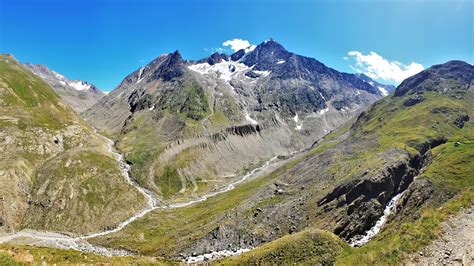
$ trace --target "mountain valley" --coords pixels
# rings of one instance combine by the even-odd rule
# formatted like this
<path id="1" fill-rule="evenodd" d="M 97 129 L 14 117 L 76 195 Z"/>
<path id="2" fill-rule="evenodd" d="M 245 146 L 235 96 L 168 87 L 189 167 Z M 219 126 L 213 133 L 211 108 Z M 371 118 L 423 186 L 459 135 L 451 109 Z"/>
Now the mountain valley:
<path id="1" fill-rule="evenodd" d="M 431 67 L 406 79 L 397 87 L 381 84 L 365 75 L 339 72 L 314 59 L 289 52 L 273 38 L 229 55 L 216 53 L 200 60 L 185 60 L 178 51 L 162 55 L 127 76 L 113 91 L 104 95 L 89 83 L 71 80 L 41 65 L 21 64 L 11 55 L 0 56 L 0 135 L 1 163 L 0 261 L 30 260 L 52 263 L 105 263 L 172 264 L 181 262 L 196 263 L 211 260 L 218 264 L 308 263 L 315 264 L 396 264 L 410 262 L 421 249 L 436 240 L 449 217 L 474 204 L 474 80 L 474 66 L 461 61 L 451 61 Z"/>

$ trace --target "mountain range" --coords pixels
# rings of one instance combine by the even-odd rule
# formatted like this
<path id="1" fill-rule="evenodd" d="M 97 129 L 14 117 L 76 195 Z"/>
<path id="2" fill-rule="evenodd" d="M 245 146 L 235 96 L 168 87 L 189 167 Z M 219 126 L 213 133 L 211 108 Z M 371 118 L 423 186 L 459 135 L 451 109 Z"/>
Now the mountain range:
<path id="1" fill-rule="evenodd" d="M 380 84 L 366 75 L 342 73 L 314 59 L 289 52 L 273 38 L 229 55 L 216 53 L 199 60 L 185 60 L 178 51 L 162 55 L 125 77 L 113 91 L 104 95 L 88 82 L 70 80 L 42 65 L 22 64 L 9 54 L 0 56 L 0 131 L 1 167 L 0 258 L 8 262 L 26 256 L 54 263 L 194 263 L 215 259 L 217 264 L 378 264 L 425 263 L 422 249 L 438 238 L 446 238 L 440 230 L 450 216 L 474 204 L 474 123 L 474 66 L 461 61 L 451 61 L 431 67 L 405 80 L 397 87 Z M 461 262 L 469 262 L 468 246 L 460 244 Z M 458 256 L 442 253 L 441 263 L 454 263 Z M 1 250 L 12 250 L 4 255 Z"/>
<path id="2" fill-rule="evenodd" d="M 352 74 L 341 73 L 328 67 L 316 60 L 288 52 L 285 48 L 273 40 L 268 40 L 251 49 L 243 49 L 229 56 L 215 53 L 209 57 L 196 61 L 185 61 L 178 51 L 160 56 L 145 66 L 128 75 L 119 86 L 84 113 L 84 117 L 95 127 L 116 137 L 118 147 L 132 165 L 133 175 L 139 183 L 165 198 L 181 200 L 185 197 L 195 197 L 228 184 L 238 175 L 278 155 L 286 156 L 296 151 L 308 148 L 320 138 L 355 116 L 384 95 L 378 88 Z"/>

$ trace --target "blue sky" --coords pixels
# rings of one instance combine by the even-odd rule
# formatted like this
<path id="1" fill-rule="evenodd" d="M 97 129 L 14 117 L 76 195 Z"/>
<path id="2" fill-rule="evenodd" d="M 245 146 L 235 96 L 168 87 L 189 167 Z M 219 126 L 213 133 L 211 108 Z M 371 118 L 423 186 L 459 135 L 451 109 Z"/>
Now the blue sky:
<path id="1" fill-rule="evenodd" d="M 106 91 L 116 87 L 126 75 L 163 53 L 179 49 L 185 59 L 198 59 L 209 55 L 213 49 L 221 48 L 224 41 L 239 38 L 257 44 L 271 37 L 293 52 L 315 58 L 329 66 L 341 71 L 350 72 L 360 71 L 368 73 L 382 81 L 395 84 L 408 73 L 453 59 L 460 59 L 474 64 L 474 7 L 473 0 L 436 0 L 430 1 L 412 0 L 386 1 L 378 0 L 352 1 L 344 0 L 320 1 L 242 0 L 238 1 L 174 0 L 165 1 L 139 0 L 134 1 L 112 0 L 0 0 L 0 53 L 12 52 L 20 61 L 45 64 L 71 79 L 81 79 L 89 81 Z"/>

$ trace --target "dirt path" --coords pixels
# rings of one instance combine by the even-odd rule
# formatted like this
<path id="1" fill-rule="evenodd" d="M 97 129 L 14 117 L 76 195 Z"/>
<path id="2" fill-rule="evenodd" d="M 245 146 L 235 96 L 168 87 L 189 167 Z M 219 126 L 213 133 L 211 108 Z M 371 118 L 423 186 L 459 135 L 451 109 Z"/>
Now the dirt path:
<path id="1" fill-rule="evenodd" d="M 474 265 L 474 205 L 469 208 L 463 209 L 456 215 L 449 218 L 443 225 L 443 232 L 440 237 L 424 248 L 417 254 L 408 259 L 409 263 L 407 264 L 436 265 Z"/>

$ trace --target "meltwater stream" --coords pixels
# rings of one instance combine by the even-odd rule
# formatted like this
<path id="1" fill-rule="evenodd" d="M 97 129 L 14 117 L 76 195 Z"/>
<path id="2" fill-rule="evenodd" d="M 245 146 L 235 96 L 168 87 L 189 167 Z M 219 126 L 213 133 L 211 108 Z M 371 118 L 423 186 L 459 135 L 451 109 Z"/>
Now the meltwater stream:
<path id="1" fill-rule="evenodd" d="M 39 231 L 27 229 L 6 235 L 0 236 L 0 244 L 15 241 L 15 243 L 37 245 L 65 249 L 72 249 L 84 252 L 90 252 L 107 256 L 125 256 L 134 254 L 124 250 L 116 250 L 90 244 L 87 239 L 106 235 L 117 232 L 121 230 L 134 221 L 142 217 L 153 210 L 160 209 L 168 209 L 185 207 L 197 203 L 202 202 L 216 195 L 232 190 L 237 185 L 243 182 L 257 172 L 269 166 L 278 157 L 274 157 L 267 161 L 261 166 L 252 170 L 234 182 L 227 185 L 224 189 L 204 195 L 197 199 L 185 202 L 166 205 L 159 205 L 159 202 L 152 192 L 138 185 L 132 178 L 130 172 L 131 169 L 124 159 L 123 155 L 115 151 L 114 146 L 114 142 L 109 138 L 102 136 L 107 142 L 108 151 L 113 154 L 118 163 L 123 176 L 126 181 L 140 192 L 145 198 L 147 202 L 146 206 L 141 210 L 114 228 L 92 233 L 86 235 L 74 237 L 69 235 L 56 232 L 44 231 Z"/>
<path id="2" fill-rule="evenodd" d="M 383 214 L 372 228 L 367 231 L 362 237 L 357 237 L 353 238 L 350 242 L 350 245 L 354 247 L 361 246 L 365 244 L 371 240 L 381 229 L 387 220 L 388 217 L 392 212 L 399 198 L 403 195 L 404 191 L 396 195 L 389 201 L 384 210 Z"/>

